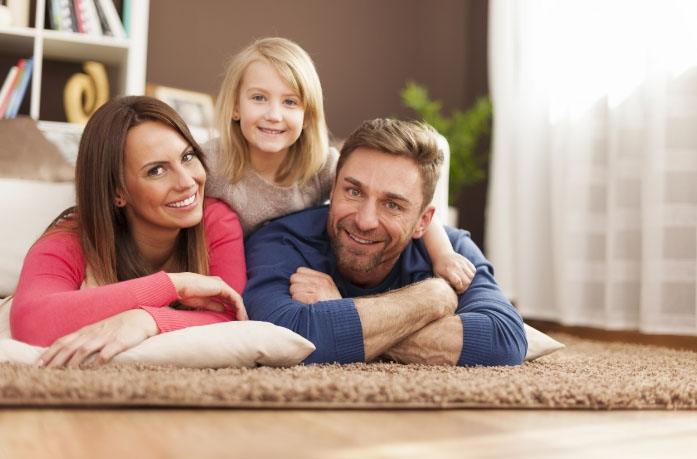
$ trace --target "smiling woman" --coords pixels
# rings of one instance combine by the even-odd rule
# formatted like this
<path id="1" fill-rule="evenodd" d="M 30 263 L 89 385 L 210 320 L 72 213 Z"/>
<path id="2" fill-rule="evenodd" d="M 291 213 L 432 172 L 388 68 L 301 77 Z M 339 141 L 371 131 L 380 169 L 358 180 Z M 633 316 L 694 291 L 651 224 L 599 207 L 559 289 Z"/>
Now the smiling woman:
<path id="1" fill-rule="evenodd" d="M 246 311 L 238 292 L 243 290 L 246 280 L 241 228 L 236 214 L 222 202 L 204 198 L 206 170 L 203 154 L 179 115 L 165 103 L 149 97 L 125 97 L 110 101 L 99 109 L 86 125 L 80 145 L 76 167 L 76 207 L 64 210 L 27 254 L 11 311 L 12 337 L 33 344 L 50 346 L 41 357 L 41 364 L 49 366 L 78 365 L 94 358 L 102 362 L 156 334 L 190 326 L 246 318 Z"/>

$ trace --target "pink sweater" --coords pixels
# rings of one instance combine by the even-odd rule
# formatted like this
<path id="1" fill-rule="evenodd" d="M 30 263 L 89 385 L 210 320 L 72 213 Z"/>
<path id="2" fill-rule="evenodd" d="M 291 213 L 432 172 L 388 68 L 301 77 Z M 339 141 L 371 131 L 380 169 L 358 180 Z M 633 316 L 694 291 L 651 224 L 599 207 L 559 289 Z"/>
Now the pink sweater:
<path id="1" fill-rule="evenodd" d="M 35 345 L 48 346 L 56 339 L 89 325 L 131 309 L 141 308 L 151 314 L 161 333 L 187 327 L 226 321 L 234 319 L 234 312 L 189 311 L 172 309 L 167 306 L 179 298 L 174 286 L 164 270 L 144 277 L 93 288 L 81 289 L 85 274 L 86 265 L 77 233 L 58 231 L 39 239 L 29 251 L 25 259 L 11 309 L 10 321 L 13 338 Z M 206 197 L 204 215 L 204 224 L 209 254 L 209 274 L 220 277 L 242 295 L 246 280 L 246 272 L 242 230 L 237 215 L 223 202 Z"/>

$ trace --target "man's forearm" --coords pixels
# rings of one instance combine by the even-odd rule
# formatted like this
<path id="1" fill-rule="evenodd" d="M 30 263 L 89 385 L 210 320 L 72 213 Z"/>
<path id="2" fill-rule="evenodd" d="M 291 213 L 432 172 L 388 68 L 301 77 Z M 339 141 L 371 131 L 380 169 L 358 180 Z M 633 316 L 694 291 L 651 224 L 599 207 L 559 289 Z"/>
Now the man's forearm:
<path id="1" fill-rule="evenodd" d="M 385 355 L 400 363 L 418 363 L 432 365 L 456 365 L 462 350 L 463 342 L 463 335 L 462 322 L 459 316 L 451 315 L 440 319 L 431 323 L 409 336 L 386 351 Z"/>
<path id="2" fill-rule="evenodd" d="M 358 298 L 354 300 L 361 323 L 364 341 L 364 352 L 366 361 L 370 361 L 394 346 L 398 343 L 431 323 L 444 317 L 452 315 L 457 304 L 457 296 L 444 280 L 434 278 L 394 291 L 373 297 Z"/>

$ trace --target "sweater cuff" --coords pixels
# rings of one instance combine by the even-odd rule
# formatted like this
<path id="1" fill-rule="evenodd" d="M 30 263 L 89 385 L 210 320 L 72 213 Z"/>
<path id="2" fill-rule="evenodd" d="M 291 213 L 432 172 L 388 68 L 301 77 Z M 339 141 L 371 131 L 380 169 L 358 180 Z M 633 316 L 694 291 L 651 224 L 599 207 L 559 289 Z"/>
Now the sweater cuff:
<path id="1" fill-rule="evenodd" d="M 133 291 L 138 307 L 144 307 L 142 306 L 160 308 L 168 305 L 179 298 L 175 288 L 168 275 L 164 271 L 160 271 L 151 275 L 140 278 L 144 281 L 134 283 L 133 287 Z"/>
<path id="2" fill-rule="evenodd" d="M 487 361 L 491 354 L 492 341 L 491 330 L 491 319 L 481 314 L 464 313 L 459 315 L 463 326 L 463 347 L 457 363 L 458 366 L 465 366 L 480 365 Z"/>
<path id="3" fill-rule="evenodd" d="M 343 364 L 365 361 L 364 344 L 361 321 L 354 303 L 352 299 L 334 300 L 324 301 L 311 306 L 319 311 L 323 311 L 329 315 L 333 326 L 336 357 L 336 362 Z"/>

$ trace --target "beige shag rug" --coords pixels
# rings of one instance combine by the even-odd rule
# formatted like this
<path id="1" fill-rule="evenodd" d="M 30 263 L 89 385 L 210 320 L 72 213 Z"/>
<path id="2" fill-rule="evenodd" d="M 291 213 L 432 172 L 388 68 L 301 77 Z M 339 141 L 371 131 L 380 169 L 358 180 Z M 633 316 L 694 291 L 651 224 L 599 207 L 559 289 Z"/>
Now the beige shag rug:
<path id="1" fill-rule="evenodd" d="M 697 352 L 674 350 L 651 346 L 590 341 L 555 333 L 555 338 L 567 344 L 567 348 L 519 367 L 465 368 L 435 367 L 386 363 L 366 364 L 299 366 L 283 369 L 272 368 L 209 370 L 178 369 L 163 367 L 112 366 L 96 369 L 70 370 L 49 370 L 10 364 L 0 364 L 0 406 L 134 406 L 367 409 L 384 408 L 474 408 L 569 409 L 697 409 Z"/>

